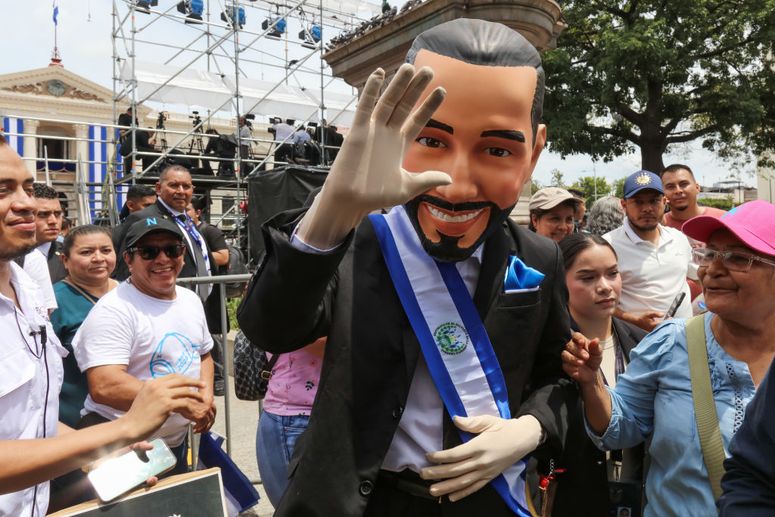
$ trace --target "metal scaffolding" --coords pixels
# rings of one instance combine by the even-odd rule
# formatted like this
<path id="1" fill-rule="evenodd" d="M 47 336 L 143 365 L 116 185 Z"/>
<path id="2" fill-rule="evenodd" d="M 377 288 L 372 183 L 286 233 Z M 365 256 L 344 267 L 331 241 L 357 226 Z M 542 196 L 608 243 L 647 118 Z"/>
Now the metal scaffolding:
<path id="1" fill-rule="evenodd" d="M 293 118 L 302 125 L 324 119 L 331 110 L 325 104 L 338 94 L 329 92 L 335 80 L 322 57 L 325 42 L 338 33 L 353 28 L 380 11 L 379 0 L 184 0 L 178 3 L 162 0 L 158 6 L 138 6 L 137 0 L 113 0 L 112 14 L 113 90 L 113 117 L 117 122 L 122 104 L 135 107 L 130 125 L 119 127 L 126 136 L 114 142 L 128 147 L 128 171 L 117 163 L 112 167 L 114 184 L 134 183 L 164 161 L 179 159 L 182 151 L 194 163 L 232 161 L 235 178 L 210 177 L 206 181 L 219 191 L 233 193 L 234 203 L 227 215 L 235 213 L 235 226 L 239 240 L 241 223 L 239 211 L 234 209 L 245 197 L 245 179 L 250 175 L 282 163 L 274 163 L 271 150 L 282 144 L 269 136 L 246 138 L 239 129 L 238 118 L 250 114 L 267 117 L 282 104 L 277 99 L 277 95 L 295 95 L 306 105 L 294 111 L 302 115 Z M 188 131 L 167 130 L 160 115 L 156 128 L 138 128 L 137 106 L 154 106 L 160 114 L 169 103 L 189 110 L 200 109 Z M 201 145 L 204 130 L 220 120 L 222 127 L 225 113 L 229 126 L 234 128 L 232 140 L 236 145 L 233 158 L 206 156 Z M 140 149 L 137 140 L 138 130 L 153 134 L 164 143 L 156 152 Z M 350 91 L 351 100 L 344 99 L 339 114 L 354 109 L 354 92 Z M 331 143 L 322 141 L 323 155 Z M 254 87 L 257 80 L 262 80 L 260 92 Z M 264 150 L 263 155 L 249 156 L 254 151 Z M 171 136 L 177 141 L 170 146 L 166 140 Z M 169 102 L 180 97 L 190 102 Z M 143 159 L 142 171 L 138 169 L 139 158 Z"/>

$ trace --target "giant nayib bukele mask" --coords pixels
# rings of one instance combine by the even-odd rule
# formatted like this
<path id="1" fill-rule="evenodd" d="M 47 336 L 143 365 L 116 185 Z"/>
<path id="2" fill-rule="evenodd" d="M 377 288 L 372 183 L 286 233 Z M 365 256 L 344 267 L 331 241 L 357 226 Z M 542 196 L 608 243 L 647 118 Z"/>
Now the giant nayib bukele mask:
<path id="1" fill-rule="evenodd" d="M 446 98 L 431 120 L 406 151 L 403 166 L 408 171 L 440 170 L 452 176 L 452 184 L 435 188 L 406 203 L 407 212 L 427 252 L 440 261 L 457 261 L 467 258 L 508 216 L 518 199 L 524 182 L 529 179 L 545 142 L 545 127 L 538 124 L 541 115 L 543 95 L 543 72 L 538 52 L 520 34 L 501 24 L 469 19 L 460 19 L 434 27 L 417 37 L 406 59 L 417 67 L 428 66 L 434 70 L 434 78 L 427 91 L 441 85 L 446 91 Z"/>

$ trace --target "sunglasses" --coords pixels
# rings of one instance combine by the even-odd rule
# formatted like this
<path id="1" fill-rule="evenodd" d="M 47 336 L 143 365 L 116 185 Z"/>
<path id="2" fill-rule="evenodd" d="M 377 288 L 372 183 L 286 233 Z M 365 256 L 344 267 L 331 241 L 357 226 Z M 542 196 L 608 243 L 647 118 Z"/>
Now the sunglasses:
<path id="1" fill-rule="evenodd" d="M 147 260 L 155 260 L 161 252 L 164 252 L 167 257 L 172 259 L 179 258 L 185 252 L 186 246 L 183 244 L 173 244 L 161 247 L 155 246 L 140 246 L 127 249 L 128 253 L 133 253 L 137 252 L 142 259 Z"/>

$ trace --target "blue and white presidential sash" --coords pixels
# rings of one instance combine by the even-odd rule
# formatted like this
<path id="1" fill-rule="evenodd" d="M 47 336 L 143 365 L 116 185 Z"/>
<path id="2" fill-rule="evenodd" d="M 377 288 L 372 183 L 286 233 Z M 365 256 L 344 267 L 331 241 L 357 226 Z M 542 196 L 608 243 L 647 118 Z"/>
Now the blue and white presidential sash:
<path id="1" fill-rule="evenodd" d="M 387 266 L 400 300 L 419 342 L 431 376 L 450 416 L 472 416 L 491 415 L 507 419 L 511 418 L 505 381 L 485 328 L 463 280 L 454 263 L 437 262 L 425 252 L 403 206 L 397 206 L 387 215 L 370 215 Z M 514 513 L 520 516 L 530 516 L 526 499 L 525 475 L 526 465 L 525 460 L 520 460 L 490 482 Z M 460 431 L 464 443 L 476 435 Z"/>

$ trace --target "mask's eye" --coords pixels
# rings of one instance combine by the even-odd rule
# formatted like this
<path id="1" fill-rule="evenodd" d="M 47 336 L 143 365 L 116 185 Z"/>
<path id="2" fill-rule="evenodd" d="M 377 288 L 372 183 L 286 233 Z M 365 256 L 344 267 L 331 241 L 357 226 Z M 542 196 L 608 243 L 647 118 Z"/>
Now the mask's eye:
<path id="1" fill-rule="evenodd" d="M 432 148 L 447 148 L 446 144 L 435 138 L 425 136 L 427 137 L 420 137 L 415 140 L 420 145 Z"/>
<path id="2" fill-rule="evenodd" d="M 495 147 L 491 147 L 486 149 L 486 151 L 489 155 L 497 157 L 507 157 L 512 155 L 512 152 L 506 149 L 502 148 Z"/>

